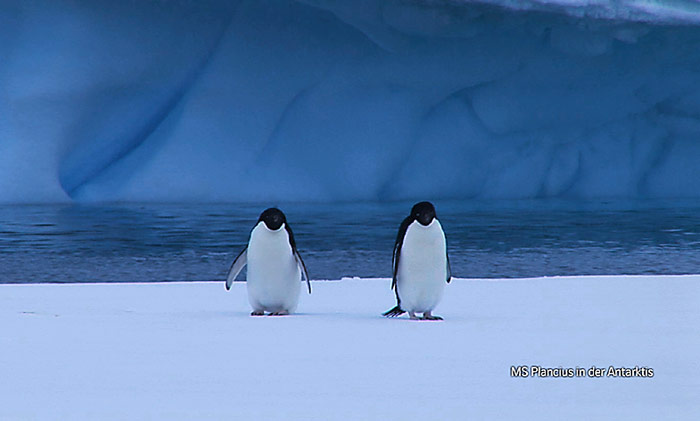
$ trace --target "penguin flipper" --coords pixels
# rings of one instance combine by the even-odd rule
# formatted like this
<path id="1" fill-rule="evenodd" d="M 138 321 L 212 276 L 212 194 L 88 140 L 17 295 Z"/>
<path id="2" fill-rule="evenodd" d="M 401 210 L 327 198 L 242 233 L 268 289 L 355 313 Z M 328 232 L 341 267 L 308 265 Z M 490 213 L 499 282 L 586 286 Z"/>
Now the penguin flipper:
<path id="1" fill-rule="evenodd" d="M 245 265 L 247 264 L 247 245 L 239 254 L 234 261 L 228 273 L 226 281 L 226 290 L 230 289 L 232 284 Z"/>
<path id="2" fill-rule="evenodd" d="M 391 289 L 396 289 L 398 269 L 401 255 L 401 251 L 405 235 L 409 226 L 413 221 L 412 217 L 410 216 L 404 219 L 400 225 L 399 229 L 395 243 L 392 256 L 392 280 Z"/>
<path id="3" fill-rule="evenodd" d="M 449 284 L 451 282 L 452 278 L 452 274 L 451 267 L 448 254 L 446 254 L 447 276 L 446 282 Z"/>
<path id="4" fill-rule="evenodd" d="M 309 278 L 307 270 L 304 262 L 297 250 L 294 251 L 295 258 L 301 270 L 302 274 L 302 278 L 306 281 L 308 290 L 308 293 L 311 294 L 311 287 Z"/>
<path id="5" fill-rule="evenodd" d="M 308 293 L 311 294 L 311 287 L 309 279 L 307 270 L 304 262 L 297 250 L 294 235 L 289 225 L 285 223 L 284 226 L 287 232 L 289 240 L 290 245 L 292 249 L 293 254 L 302 273 L 302 278 L 306 280 L 307 285 L 308 289 Z"/>
<path id="6" fill-rule="evenodd" d="M 387 311 L 382 314 L 384 317 L 391 317 L 389 318 L 397 317 L 405 313 L 405 310 L 401 309 L 399 305 L 398 305 L 393 308 Z"/>

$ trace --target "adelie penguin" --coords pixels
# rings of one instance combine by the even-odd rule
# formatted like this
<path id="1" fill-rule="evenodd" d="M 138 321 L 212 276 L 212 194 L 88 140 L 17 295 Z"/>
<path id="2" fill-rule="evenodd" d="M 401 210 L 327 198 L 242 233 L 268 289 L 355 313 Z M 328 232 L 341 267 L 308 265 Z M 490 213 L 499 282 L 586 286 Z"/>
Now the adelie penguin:
<path id="1" fill-rule="evenodd" d="M 443 320 L 431 313 L 441 300 L 445 285 L 451 281 L 451 270 L 447 253 L 445 236 L 440 223 L 437 218 L 434 206 L 429 202 L 421 202 L 414 205 L 409 216 L 404 219 L 400 226 L 394 248 L 392 261 L 393 267 L 392 288 L 395 292 L 397 300 L 397 306 L 382 314 L 387 317 L 396 317 L 408 311 L 411 320 Z M 416 313 L 423 313 L 421 318 Z"/>
<path id="2" fill-rule="evenodd" d="M 305 280 L 310 294 L 311 288 L 306 267 L 297 250 L 292 231 L 283 212 L 276 208 L 269 208 L 260 215 L 258 222 L 252 230 L 248 244 L 235 259 L 229 271 L 226 282 L 226 289 L 229 290 L 236 277 L 247 263 L 247 289 L 249 302 L 253 310 L 251 315 L 256 316 L 264 315 L 266 311 L 271 315 L 287 315 L 292 313 L 296 310 L 300 293 L 302 276 Z"/>

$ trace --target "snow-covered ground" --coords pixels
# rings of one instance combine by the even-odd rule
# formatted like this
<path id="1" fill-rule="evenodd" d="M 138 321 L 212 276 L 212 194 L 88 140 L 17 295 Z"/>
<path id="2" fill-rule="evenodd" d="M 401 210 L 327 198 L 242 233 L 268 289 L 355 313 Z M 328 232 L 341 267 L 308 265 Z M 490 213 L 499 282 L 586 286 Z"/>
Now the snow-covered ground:
<path id="1" fill-rule="evenodd" d="M 228 294 L 222 283 L 23 285 L 1 285 L 0 295 L 0 419 L 145 419 L 336 420 L 593 419 L 695 419 L 700 411 L 700 334 L 700 276 L 587 277 L 493 280 L 454 280 L 436 313 L 445 317 L 443 323 L 384 319 L 378 315 L 395 304 L 388 280 L 347 279 L 339 282 L 313 282 L 313 295 L 303 295 L 297 316 L 250 318 L 244 283 L 237 283 Z M 651 367 L 653 378 L 511 378 L 512 365 L 537 365 L 545 367 Z"/>

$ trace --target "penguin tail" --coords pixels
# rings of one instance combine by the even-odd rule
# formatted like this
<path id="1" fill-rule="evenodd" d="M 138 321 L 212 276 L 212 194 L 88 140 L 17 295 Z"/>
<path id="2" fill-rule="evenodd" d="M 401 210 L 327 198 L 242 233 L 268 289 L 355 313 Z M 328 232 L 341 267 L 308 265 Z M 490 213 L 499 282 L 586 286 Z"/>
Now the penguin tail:
<path id="1" fill-rule="evenodd" d="M 384 317 L 391 317 L 389 318 L 397 317 L 405 313 L 405 310 L 402 310 L 399 305 L 398 305 L 393 308 L 387 311 L 382 314 Z"/>

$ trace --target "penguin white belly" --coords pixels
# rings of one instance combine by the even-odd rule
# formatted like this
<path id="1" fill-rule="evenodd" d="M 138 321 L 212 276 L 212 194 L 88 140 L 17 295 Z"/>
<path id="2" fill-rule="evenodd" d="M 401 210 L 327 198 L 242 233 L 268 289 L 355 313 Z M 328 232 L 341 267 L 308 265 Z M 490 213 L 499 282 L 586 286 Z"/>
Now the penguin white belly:
<path id="1" fill-rule="evenodd" d="M 301 286 L 301 271 L 292 251 L 287 232 L 283 227 L 275 231 L 271 231 L 261 222 L 252 231 L 247 251 L 247 287 L 249 302 L 253 309 L 271 312 L 287 311 L 291 313 L 295 311 L 299 298 Z"/>
<path id="2" fill-rule="evenodd" d="M 444 233 L 439 222 L 435 219 L 427 227 L 415 222 L 409 226 L 406 232 L 401 249 L 397 278 L 397 287 L 402 309 L 411 312 L 423 312 L 432 311 L 441 300 L 447 277 L 446 244 Z"/>

